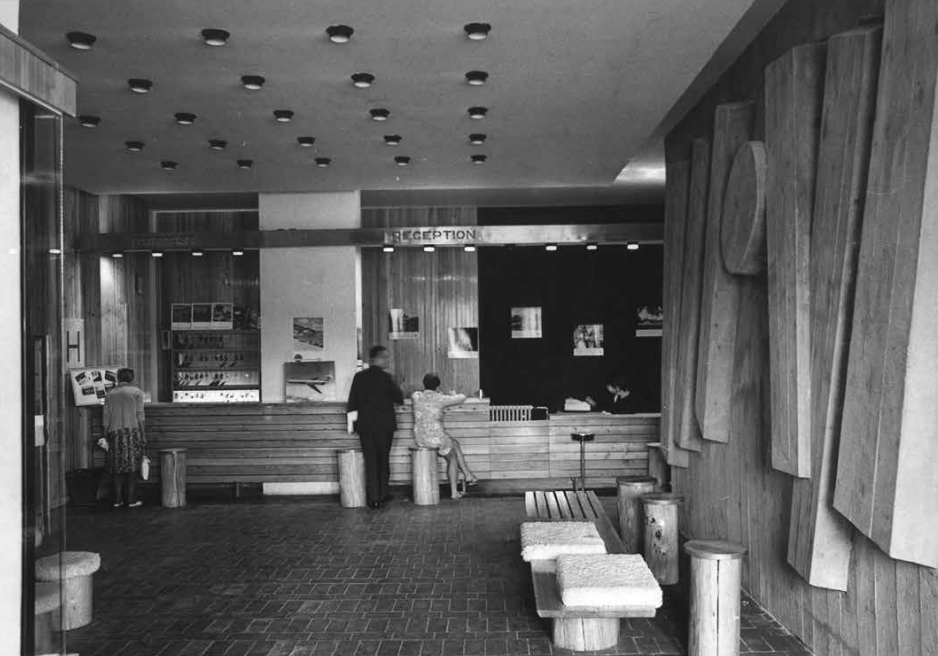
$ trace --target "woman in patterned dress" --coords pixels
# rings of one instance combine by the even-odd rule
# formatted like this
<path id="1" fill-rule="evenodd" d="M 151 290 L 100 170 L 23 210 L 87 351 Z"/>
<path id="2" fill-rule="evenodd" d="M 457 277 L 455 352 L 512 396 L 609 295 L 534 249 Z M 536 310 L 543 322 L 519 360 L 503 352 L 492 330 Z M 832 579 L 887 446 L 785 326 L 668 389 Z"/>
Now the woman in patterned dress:
<path id="1" fill-rule="evenodd" d="M 424 390 L 415 392 L 412 396 L 413 406 L 415 440 L 418 446 L 438 449 L 438 454 L 448 461 L 448 477 L 450 482 L 452 499 L 459 499 L 464 495 L 458 491 L 458 481 L 459 471 L 463 473 L 468 487 L 478 484 L 478 477 L 470 470 L 458 441 L 448 436 L 443 427 L 442 420 L 446 407 L 462 404 L 466 399 L 465 395 L 453 393 L 445 395 L 437 391 L 441 383 L 440 379 L 435 373 L 428 373 L 423 378 Z"/>
<path id="2" fill-rule="evenodd" d="M 114 508 L 124 505 L 123 490 L 126 482 L 127 493 L 126 502 L 128 507 L 135 508 L 143 504 L 136 497 L 136 480 L 146 448 L 145 432 L 144 401 L 143 391 L 132 384 L 134 380 L 134 373 L 132 369 L 122 368 L 117 371 L 117 386 L 110 391 L 106 398 L 103 414 L 103 424 L 108 446 L 107 469 L 113 476 Z"/>

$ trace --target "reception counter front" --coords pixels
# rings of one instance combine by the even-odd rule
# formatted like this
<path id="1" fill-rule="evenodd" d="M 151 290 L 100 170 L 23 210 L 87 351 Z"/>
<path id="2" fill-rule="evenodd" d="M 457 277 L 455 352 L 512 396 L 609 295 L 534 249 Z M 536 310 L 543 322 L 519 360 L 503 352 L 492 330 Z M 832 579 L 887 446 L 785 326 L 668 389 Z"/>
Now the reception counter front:
<path id="1" fill-rule="evenodd" d="M 347 433 L 344 403 L 292 404 L 171 404 L 147 404 L 146 409 L 148 450 L 152 453 L 165 448 L 188 448 L 188 478 L 190 483 L 262 483 L 266 494 L 329 494 L 338 492 L 337 450 L 359 446 L 357 435 Z M 494 489 L 570 486 L 570 477 L 579 475 L 579 444 L 570 439 L 571 432 L 595 433 L 595 441 L 588 443 L 586 467 L 589 487 L 612 487 L 616 476 L 647 474 L 648 465 L 647 443 L 658 442 L 660 415 L 555 414 L 544 420 L 525 420 L 525 413 L 514 413 L 520 419 L 504 420 L 513 415 L 482 401 L 474 400 L 446 412 L 445 425 L 450 435 L 460 441 L 472 469 Z M 391 454 L 391 484 L 410 484 L 411 472 L 408 448 L 414 444 L 412 414 L 409 404 L 398 409 L 398 428 Z M 441 480 L 445 480 L 445 459 L 439 459 Z"/>

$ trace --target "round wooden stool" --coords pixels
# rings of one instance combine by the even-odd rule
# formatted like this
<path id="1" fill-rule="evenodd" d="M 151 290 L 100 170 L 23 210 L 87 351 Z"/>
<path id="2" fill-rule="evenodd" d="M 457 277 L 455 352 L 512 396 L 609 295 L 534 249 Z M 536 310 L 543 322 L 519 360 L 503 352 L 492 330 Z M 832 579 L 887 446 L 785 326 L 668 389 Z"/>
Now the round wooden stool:
<path id="1" fill-rule="evenodd" d="M 61 590 L 56 582 L 38 582 L 35 587 L 34 622 L 35 654 L 52 653 L 58 651 L 54 638 L 55 634 L 60 629 L 59 625 L 61 618 L 59 611 L 61 604 Z"/>
<path id="2" fill-rule="evenodd" d="M 62 552 L 36 560 L 36 581 L 57 583 L 62 581 L 63 627 L 66 631 L 84 626 L 92 622 L 93 612 L 92 581 L 93 575 L 100 567 L 101 562 L 99 554 L 91 552 Z"/>
<path id="3" fill-rule="evenodd" d="M 416 505 L 439 505 L 440 495 L 437 465 L 438 449 L 414 446 L 410 448 L 412 464 L 413 500 Z"/>
<path id="4" fill-rule="evenodd" d="M 626 553 L 634 554 L 642 551 L 644 525 L 642 503 L 639 498 L 646 494 L 654 493 L 656 488 L 656 480 L 650 477 L 638 476 L 616 477 L 617 493 L 617 503 L 619 531 Z"/>
<path id="5" fill-rule="evenodd" d="M 683 500 L 682 496 L 668 493 L 645 494 L 641 498 L 644 507 L 645 519 L 644 546 L 644 558 L 660 585 L 673 585 L 679 583 L 678 506 Z"/>
<path id="6" fill-rule="evenodd" d="M 161 496 L 162 506 L 166 508 L 184 507 L 186 503 L 187 461 L 187 449 L 183 448 L 160 449 L 160 464 Z"/>
<path id="7" fill-rule="evenodd" d="M 347 508 L 365 507 L 366 503 L 366 490 L 364 468 L 364 458 L 361 449 L 354 448 L 337 451 L 338 465 L 338 473 L 340 492 L 340 503 L 342 507 Z"/>
<path id="8" fill-rule="evenodd" d="M 747 549 L 741 545 L 724 541 L 690 540 L 683 547 L 691 558 L 689 656 L 736 656 L 739 652 L 741 564 Z"/>

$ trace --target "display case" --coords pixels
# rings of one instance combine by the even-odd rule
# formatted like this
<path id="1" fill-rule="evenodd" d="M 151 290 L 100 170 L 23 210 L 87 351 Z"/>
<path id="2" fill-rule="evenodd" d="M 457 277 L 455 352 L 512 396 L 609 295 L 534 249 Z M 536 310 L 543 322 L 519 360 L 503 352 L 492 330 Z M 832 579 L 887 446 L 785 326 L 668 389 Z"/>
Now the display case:
<path id="1" fill-rule="evenodd" d="M 260 402 L 260 333 L 256 330 L 175 330 L 172 334 L 172 378 L 174 402 Z"/>

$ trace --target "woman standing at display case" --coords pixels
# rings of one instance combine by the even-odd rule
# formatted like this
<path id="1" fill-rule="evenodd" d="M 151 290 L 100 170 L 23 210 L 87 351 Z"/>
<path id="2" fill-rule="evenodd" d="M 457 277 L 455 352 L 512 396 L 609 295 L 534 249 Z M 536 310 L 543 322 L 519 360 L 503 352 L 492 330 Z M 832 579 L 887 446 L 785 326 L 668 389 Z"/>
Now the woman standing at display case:
<path id="1" fill-rule="evenodd" d="M 134 370 L 126 368 L 122 368 L 117 371 L 117 386 L 111 390 L 106 399 L 103 412 L 103 425 L 108 445 L 107 470 L 113 477 L 114 499 L 114 508 L 124 506 L 123 489 L 126 481 L 126 502 L 129 507 L 134 508 L 143 505 L 136 497 L 136 478 L 145 453 L 146 442 L 144 429 L 145 423 L 143 391 L 132 384 L 134 380 Z"/>

